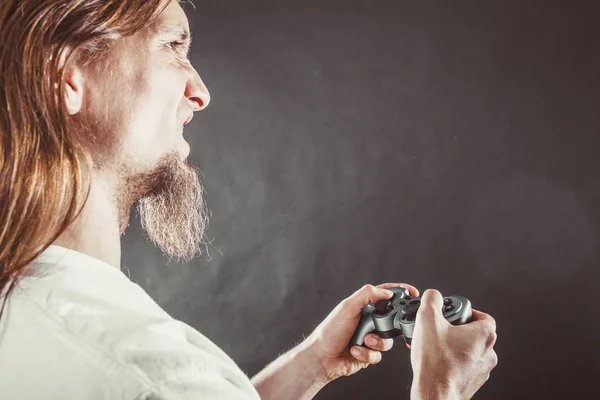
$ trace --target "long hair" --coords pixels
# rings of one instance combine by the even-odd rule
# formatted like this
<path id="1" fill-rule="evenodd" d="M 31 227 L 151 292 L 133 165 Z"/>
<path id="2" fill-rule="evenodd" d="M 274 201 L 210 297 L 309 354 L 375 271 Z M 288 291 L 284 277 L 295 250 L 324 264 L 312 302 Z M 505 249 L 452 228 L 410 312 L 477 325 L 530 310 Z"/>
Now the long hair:
<path id="1" fill-rule="evenodd" d="M 142 30 L 162 11 L 160 0 L 0 0 L 0 300 L 4 299 L 0 312 L 1 319 L 7 299 L 17 284 L 28 272 L 28 266 L 72 224 L 84 206 L 90 191 L 92 159 L 68 117 L 64 100 L 63 68 L 71 62 L 99 63 L 110 50 L 114 41 Z"/>

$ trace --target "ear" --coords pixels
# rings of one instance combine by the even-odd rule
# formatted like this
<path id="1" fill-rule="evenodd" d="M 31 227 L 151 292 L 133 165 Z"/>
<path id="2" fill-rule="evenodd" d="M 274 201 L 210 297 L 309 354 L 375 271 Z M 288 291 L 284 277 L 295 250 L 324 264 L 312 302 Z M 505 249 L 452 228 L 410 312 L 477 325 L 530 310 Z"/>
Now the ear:
<path id="1" fill-rule="evenodd" d="M 84 82 L 82 70 L 76 65 L 71 65 L 65 69 L 64 77 L 65 83 L 65 91 L 64 95 L 65 101 L 69 115 L 73 115 L 77 113 L 81 110 L 83 102 L 83 84 Z"/>
<path id="2" fill-rule="evenodd" d="M 79 66 L 75 63 L 71 63 L 67 67 L 65 64 L 67 53 L 68 55 L 72 49 L 67 48 L 59 55 L 58 70 L 55 76 L 54 84 L 55 94 L 57 98 L 61 95 L 67 108 L 68 115 L 73 115 L 81 111 L 83 100 L 83 85 L 84 81 L 83 72 Z M 61 73 L 64 69 L 64 74 L 62 77 L 64 80 L 64 93 L 60 94 L 58 92 L 59 84 L 58 80 L 61 78 Z"/>

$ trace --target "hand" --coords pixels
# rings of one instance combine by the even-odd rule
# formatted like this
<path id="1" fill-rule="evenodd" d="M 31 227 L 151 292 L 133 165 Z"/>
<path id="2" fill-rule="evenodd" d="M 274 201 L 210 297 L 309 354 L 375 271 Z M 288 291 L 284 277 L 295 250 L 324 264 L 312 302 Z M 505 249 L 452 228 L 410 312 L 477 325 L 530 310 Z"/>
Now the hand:
<path id="1" fill-rule="evenodd" d="M 383 299 L 392 298 L 393 292 L 382 289 L 401 286 L 409 290 L 410 295 L 414 297 L 419 296 L 419 291 L 411 285 L 402 283 L 386 283 L 376 286 L 367 284 L 339 304 L 313 332 L 308 339 L 315 358 L 320 362 L 323 373 L 323 380 L 327 383 L 342 376 L 349 376 L 372 364 L 377 364 L 382 358 L 381 352 L 390 350 L 393 345 L 393 339 L 383 339 L 374 333 L 366 336 L 364 344 L 370 348 L 355 345 L 349 351 L 348 344 L 359 323 L 362 309 L 367 305 Z M 368 342 L 372 339 L 376 340 L 372 343 Z"/>
<path id="2" fill-rule="evenodd" d="M 411 399 L 439 398 L 462 399 L 470 399 L 489 378 L 491 370 L 497 365 L 498 359 L 493 347 L 497 338 L 495 320 L 489 315 L 473 309 L 473 321 L 467 324 L 454 326 L 444 319 L 442 312 L 443 298 L 439 291 L 430 289 L 424 292 L 416 318 L 412 342 L 411 360 L 414 376 L 411 391 Z"/>

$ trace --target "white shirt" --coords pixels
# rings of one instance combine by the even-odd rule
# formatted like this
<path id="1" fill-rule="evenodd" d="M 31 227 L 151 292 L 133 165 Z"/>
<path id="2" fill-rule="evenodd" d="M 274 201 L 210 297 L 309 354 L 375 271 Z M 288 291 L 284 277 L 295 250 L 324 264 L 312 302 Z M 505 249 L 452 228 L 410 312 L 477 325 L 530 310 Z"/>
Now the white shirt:
<path id="1" fill-rule="evenodd" d="M 246 375 L 226 354 L 206 337 L 188 325 L 171 317 L 142 289 L 117 268 L 85 254 L 54 245 L 33 262 L 34 273 L 24 279 L 9 298 L 0 321 L 0 400 L 94 400 L 99 399 L 148 400 L 233 400 L 260 399 L 259 395 Z"/>

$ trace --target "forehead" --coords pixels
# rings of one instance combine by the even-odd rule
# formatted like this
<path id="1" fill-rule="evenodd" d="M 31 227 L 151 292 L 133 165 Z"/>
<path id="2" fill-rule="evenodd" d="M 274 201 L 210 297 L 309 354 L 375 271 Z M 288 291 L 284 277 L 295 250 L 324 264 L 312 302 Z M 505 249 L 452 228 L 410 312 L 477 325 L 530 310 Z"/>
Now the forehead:
<path id="1" fill-rule="evenodd" d="M 189 36 L 189 23 L 186 15 L 177 0 L 172 0 L 162 12 L 160 13 L 149 27 L 149 30 L 152 35 L 158 35 L 170 33 L 175 33 L 182 36 Z"/>

